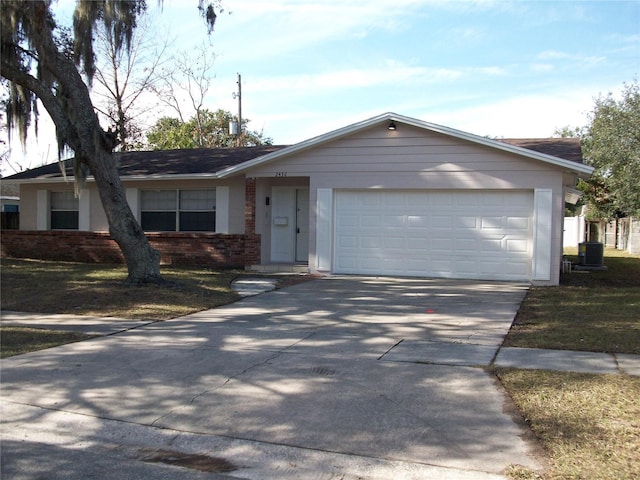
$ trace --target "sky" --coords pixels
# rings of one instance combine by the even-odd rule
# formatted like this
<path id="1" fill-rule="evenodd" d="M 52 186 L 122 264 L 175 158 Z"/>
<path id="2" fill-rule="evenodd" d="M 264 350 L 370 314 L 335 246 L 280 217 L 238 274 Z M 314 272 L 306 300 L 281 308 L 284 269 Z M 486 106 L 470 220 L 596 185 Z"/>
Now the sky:
<path id="1" fill-rule="evenodd" d="M 261 131 L 276 144 L 292 144 L 389 111 L 483 136 L 500 137 L 549 137 L 561 126 L 586 126 L 597 96 L 620 93 L 621 89 L 640 77 L 640 1 L 585 1 L 305 0 L 223 0 L 224 12 L 218 16 L 215 31 L 208 37 L 204 23 L 197 13 L 197 0 L 165 0 L 154 24 L 158 38 L 168 35 L 175 51 L 191 52 L 203 45 L 215 52 L 214 78 L 204 106 L 212 110 L 220 108 L 236 113 L 237 73 L 242 75 L 242 113 L 251 130 Z M 55 142 L 44 133 L 26 154 L 31 158 L 55 160 Z M 59 16 L 73 8 L 71 0 L 58 0 Z M 148 0 L 151 10 L 157 10 L 156 1 Z"/>

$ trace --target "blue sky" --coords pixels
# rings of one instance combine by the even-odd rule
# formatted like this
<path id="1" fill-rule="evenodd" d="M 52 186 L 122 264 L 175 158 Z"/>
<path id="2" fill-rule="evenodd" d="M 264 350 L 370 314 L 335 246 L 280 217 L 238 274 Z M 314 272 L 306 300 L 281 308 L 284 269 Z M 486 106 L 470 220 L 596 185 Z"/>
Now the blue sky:
<path id="1" fill-rule="evenodd" d="M 262 130 L 278 144 L 293 143 L 389 111 L 481 135 L 500 137 L 550 137 L 557 127 L 585 125 L 596 96 L 620 92 L 624 82 L 632 82 L 640 76 L 640 1 L 522 1 L 366 0 L 222 0 L 227 11 L 219 16 L 215 31 L 210 38 L 196 9 L 197 0 L 164 0 L 162 12 L 157 19 L 157 33 L 175 38 L 174 48 L 188 51 L 205 44 L 216 53 L 215 76 L 205 107 L 237 111 L 237 101 L 232 98 L 238 73 L 242 74 L 243 117 L 251 119 L 250 130 Z M 28 155 L 54 156 L 56 149 L 45 133 Z M 58 0 L 61 12 L 69 8 L 70 0 Z M 156 1 L 147 0 L 154 11 Z"/>
<path id="2" fill-rule="evenodd" d="M 623 82 L 632 82 L 640 73 L 640 2 L 608 1 L 601 2 L 541 1 L 438 1 L 320 0 L 224 1 L 231 14 L 220 16 L 211 44 L 218 55 L 212 105 L 235 111 L 236 105 L 230 94 L 235 88 L 236 71 L 243 75 L 243 115 L 253 120 L 249 128 L 261 129 L 277 143 L 292 143 L 387 111 L 391 111 L 482 135 L 509 137 L 550 136 L 556 127 L 586 124 L 586 113 L 592 109 L 594 96 L 620 91 Z M 176 4 L 188 14 L 192 9 L 187 2 L 166 2 L 164 15 Z M 199 25 L 196 17 L 194 26 L 185 30 L 191 38 Z"/>

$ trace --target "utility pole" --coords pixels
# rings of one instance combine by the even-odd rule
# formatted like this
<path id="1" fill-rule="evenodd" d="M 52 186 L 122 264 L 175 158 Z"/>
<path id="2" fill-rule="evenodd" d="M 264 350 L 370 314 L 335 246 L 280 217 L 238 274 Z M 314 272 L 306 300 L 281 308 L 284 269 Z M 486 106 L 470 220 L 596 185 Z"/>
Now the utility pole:
<path id="1" fill-rule="evenodd" d="M 243 131 L 242 122 L 242 104 L 241 81 L 241 76 L 238 72 L 237 76 L 238 80 L 237 81 L 238 89 L 237 93 L 233 93 L 233 99 L 238 98 L 238 116 L 237 137 L 237 146 L 241 146 L 242 135 Z"/>

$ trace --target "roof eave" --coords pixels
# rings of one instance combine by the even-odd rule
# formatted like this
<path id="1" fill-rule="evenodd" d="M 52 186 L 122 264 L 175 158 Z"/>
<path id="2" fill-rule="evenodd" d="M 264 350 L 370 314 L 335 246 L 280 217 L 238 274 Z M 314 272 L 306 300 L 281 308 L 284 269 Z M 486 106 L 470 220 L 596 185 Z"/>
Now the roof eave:
<path id="1" fill-rule="evenodd" d="M 215 179 L 220 179 L 219 175 L 216 173 L 202 173 L 200 174 L 161 174 L 139 175 L 121 175 L 120 177 L 121 181 L 146 181 L 169 180 L 192 180 Z M 76 180 L 72 175 L 65 178 L 63 177 L 42 178 L 22 179 L 11 180 L 6 183 L 19 184 L 37 184 L 60 183 L 72 183 Z M 88 182 L 93 182 L 95 181 L 93 176 L 89 176 L 86 180 Z"/>
<path id="2" fill-rule="evenodd" d="M 162 180 L 200 180 L 207 179 L 209 180 L 222 178 L 216 173 L 202 173 L 198 174 L 162 174 L 140 175 L 121 176 L 121 181 L 139 181 Z"/>

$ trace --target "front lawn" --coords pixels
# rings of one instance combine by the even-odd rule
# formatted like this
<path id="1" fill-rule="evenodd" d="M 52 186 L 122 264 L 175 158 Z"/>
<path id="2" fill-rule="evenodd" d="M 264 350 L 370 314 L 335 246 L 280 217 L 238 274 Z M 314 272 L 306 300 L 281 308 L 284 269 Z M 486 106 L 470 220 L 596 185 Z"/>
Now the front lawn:
<path id="1" fill-rule="evenodd" d="M 109 316 L 129 319 L 164 320 L 215 307 L 235 301 L 240 297 L 230 288 L 231 281 L 243 273 L 238 271 L 194 268 L 162 267 L 161 273 L 170 284 L 164 285 L 123 286 L 123 282 L 128 274 L 124 265 L 86 264 L 80 263 L 14 259 L 2 258 L 1 280 L 2 288 L 1 306 L 2 310 L 45 313 L 58 313 L 97 316 Z"/>
<path id="2" fill-rule="evenodd" d="M 508 473 L 511 478 L 522 480 L 611 480 L 640 479 L 640 378 L 624 375 L 597 375 L 547 371 L 502 369 L 494 371 L 549 456 L 550 469 L 540 474 L 514 466 Z M 640 257 L 613 250 L 605 250 L 605 261 L 608 271 L 575 272 L 563 275 L 559 287 L 531 287 L 504 344 L 506 346 L 640 354 Z M 577 256 L 571 254 L 570 259 L 577 263 Z"/>
<path id="3" fill-rule="evenodd" d="M 606 249 L 604 263 L 609 269 L 605 271 L 574 272 L 562 275 L 560 287 L 531 287 L 503 346 L 578 350 L 604 352 L 640 354 L 640 258 L 619 251 Z M 570 259 L 577 263 L 577 256 L 569 255 Z"/>
<path id="4" fill-rule="evenodd" d="M 64 344 L 85 340 L 94 337 L 82 333 L 31 328 L 4 326 L 0 328 L 0 358 L 4 358 L 12 356 L 53 347 Z"/>
<path id="5" fill-rule="evenodd" d="M 496 374 L 506 389 L 549 457 L 550 468 L 541 474 L 514 467 L 509 473 L 511 478 L 521 480 L 630 480 L 640 478 L 640 378 L 623 375 L 600 375 L 531 370 L 497 369 Z"/>

